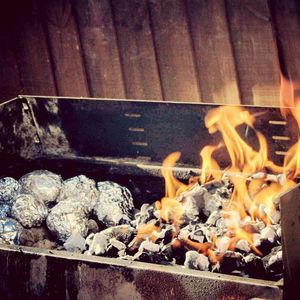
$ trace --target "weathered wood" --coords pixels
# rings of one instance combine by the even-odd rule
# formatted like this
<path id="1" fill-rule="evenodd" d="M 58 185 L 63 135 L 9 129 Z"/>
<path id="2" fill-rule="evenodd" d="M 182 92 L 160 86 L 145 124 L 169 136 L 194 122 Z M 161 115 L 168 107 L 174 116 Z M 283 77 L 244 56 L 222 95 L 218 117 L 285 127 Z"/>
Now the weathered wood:
<path id="1" fill-rule="evenodd" d="M 18 18 L 15 22 L 14 35 L 16 50 L 17 61 L 23 87 L 23 93 L 27 94 L 42 95 L 56 95 L 56 90 L 55 83 L 52 71 L 45 33 L 42 24 L 38 9 L 37 0 L 33 0 L 26 4 L 24 2 L 18 6 Z"/>
<path id="2" fill-rule="evenodd" d="M 117 45 L 110 4 L 109 0 L 99 0 L 87 1 L 77 0 L 73 2 L 76 13 L 79 31 L 82 44 L 83 53 L 86 63 L 86 73 L 90 88 L 91 96 L 95 97 L 114 98 L 126 98 L 122 75 L 122 71 L 119 56 L 118 45 Z"/>
<path id="3" fill-rule="evenodd" d="M 46 1 L 42 2 L 42 9 L 47 30 L 48 36 L 52 57 L 54 71 L 59 95 L 66 96 L 89 96 L 89 92 L 86 77 L 82 56 L 80 43 L 71 5 L 69 0 L 54 0 L 52 1 Z"/>
<path id="4" fill-rule="evenodd" d="M 272 11 L 273 11 L 276 27 L 277 39 L 279 43 L 279 47 L 283 65 L 285 69 L 286 74 L 291 80 L 296 81 L 300 81 L 300 59 L 299 61 L 300 53 L 300 27 L 299 18 L 300 8 L 299 1 L 295 0 L 290 0 L 282 1 L 277 0 L 270 2 Z"/>
<path id="5" fill-rule="evenodd" d="M 266 105 L 278 105 L 279 99 L 279 65 L 275 40 L 273 34 L 270 17 L 270 13 L 267 0 L 226 0 L 226 3 L 234 51 L 239 78 L 242 102 L 247 104 Z"/>
<path id="6" fill-rule="evenodd" d="M 118 0 L 113 0 L 112 3 L 119 48 L 122 60 L 123 71 L 126 88 L 126 92 L 127 98 L 138 99 L 143 99 L 162 100 L 162 95 L 160 81 L 153 42 L 148 9 L 146 0 L 130 0 L 126 1 Z"/>
<path id="7" fill-rule="evenodd" d="M 237 76 L 226 16 L 224 0 L 186 0 L 191 29 L 196 61 L 198 70 L 200 84 L 201 98 L 203 102 L 225 103 L 234 104 L 240 103 L 240 99 Z"/>
<path id="8" fill-rule="evenodd" d="M 153 1 L 148 1 L 150 9 L 155 42 L 163 92 L 165 100 L 180 101 L 192 101 L 196 102 L 200 101 L 200 97 L 196 67 L 195 65 L 191 39 L 188 26 L 185 6 L 183 1 L 179 0 L 157 0 Z"/>
<path id="9" fill-rule="evenodd" d="M 0 102 L 10 99 L 21 93 L 22 93 L 22 89 L 17 64 L 13 43 L 11 39 L 11 32 L 7 30 L 0 30 L 0 79 L 1 77 L 0 84 Z"/>

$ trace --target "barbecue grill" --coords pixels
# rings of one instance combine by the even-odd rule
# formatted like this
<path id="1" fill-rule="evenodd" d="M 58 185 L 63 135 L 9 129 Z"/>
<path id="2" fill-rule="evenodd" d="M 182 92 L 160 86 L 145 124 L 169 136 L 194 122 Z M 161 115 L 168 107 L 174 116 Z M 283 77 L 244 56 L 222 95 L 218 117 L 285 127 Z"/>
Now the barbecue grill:
<path id="1" fill-rule="evenodd" d="M 207 112 L 217 105 L 168 102 L 56 97 L 21 96 L 0 105 L 0 176 L 11 176 L 18 178 L 25 173 L 38 169 L 45 169 L 61 174 L 66 178 L 80 174 L 84 174 L 94 179 L 111 180 L 128 187 L 131 191 L 138 207 L 143 203 L 152 202 L 161 198 L 164 187 L 160 172 L 161 161 L 172 151 L 181 151 L 182 159 L 174 170 L 176 176 L 184 180 L 199 172 L 199 150 L 209 144 L 216 144 L 220 138 L 219 134 L 209 135 L 204 124 L 204 118 Z M 293 292 L 299 266 L 299 243 L 295 235 L 299 229 L 299 220 L 293 199 L 297 197 L 300 188 L 296 188 L 282 196 L 282 222 L 284 251 L 285 283 L 247 278 L 185 269 L 179 266 L 165 266 L 136 262 L 123 261 L 119 259 L 74 254 L 63 251 L 47 250 L 17 246 L 0 245 L 0 293 L 8 299 L 23 298 L 42 298 L 117 299 L 133 298 L 138 299 L 167 299 L 171 298 L 186 299 L 247 299 L 251 298 L 278 299 Z M 247 110 L 256 115 L 255 127 L 264 134 L 268 141 L 270 158 L 275 162 L 280 162 L 288 148 L 297 140 L 295 134 L 297 126 L 292 119 L 283 120 L 279 108 L 247 106 Z M 255 134 L 247 127 L 241 127 L 240 132 L 254 147 L 257 143 Z M 228 154 L 220 152 L 219 159 L 226 165 Z M 295 218 L 291 221 L 290 216 L 291 212 Z"/>

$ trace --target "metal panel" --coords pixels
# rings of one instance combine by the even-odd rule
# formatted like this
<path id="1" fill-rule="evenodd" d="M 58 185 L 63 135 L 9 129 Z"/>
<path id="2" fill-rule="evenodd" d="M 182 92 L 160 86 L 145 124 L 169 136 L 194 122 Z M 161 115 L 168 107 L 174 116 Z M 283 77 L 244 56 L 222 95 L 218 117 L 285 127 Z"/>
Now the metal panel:
<path id="1" fill-rule="evenodd" d="M 102 99 L 83 99 L 27 97 L 35 119 L 45 155 L 52 155 L 96 157 L 106 157 L 139 159 L 140 158 L 154 162 L 160 162 L 170 153 L 176 151 L 182 151 L 181 163 L 199 166 L 199 150 L 209 144 L 217 144 L 220 140 L 219 134 L 209 135 L 204 123 L 205 114 L 217 105 L 199 104 L 191 104 L 164 102 L 154 102 Z M 292 120 L 287 122 L 283 121 L 278 108 L 249 106 L 244 108 L 257 115 L 255 125 L 266 137 L 270 146 L 269 157 L 276 162 L 280 162 L 285 151 L 296 141 L 296 137 L 293 133 L 296 128 Z M 251 145 L 255 145 L 257 141 L 255 134 L 246 128 L 240 127 L 241 134 L 245 136 Z M 220 155 L 220 161 L 227 162 L 228 158 L 224 150 Z M 273 138 L 277 136 L 287 137 L 287 140 Z"/>
<path id="2" fill-rule="evenodd" d="M 124 261 L 116 259 L 68 253 L 64 251 L 51 251 L 22 247 L 18 249 L 0 245 L 0 293 L 7 299 L 141 299 L 154 299 L 158 300 L 175 299 L 248 299 L 252 298 L 271 299 L 281 299 L 281 290 L 274 282 L 244 278 L 240 278 L 233 276 L 184 269 L 178 266 L 166 266 L 135 262 Z"/>

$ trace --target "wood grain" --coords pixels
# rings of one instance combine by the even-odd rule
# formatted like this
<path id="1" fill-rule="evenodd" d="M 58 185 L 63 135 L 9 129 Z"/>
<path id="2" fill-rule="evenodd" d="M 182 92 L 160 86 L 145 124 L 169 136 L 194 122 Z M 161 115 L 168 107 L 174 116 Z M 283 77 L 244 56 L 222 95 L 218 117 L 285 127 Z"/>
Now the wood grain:
<path id="1" fill-rule="evenodd" d="M 53 67 L 57 85 L 58 94 L 62 96 L 90 96 L 89 92 L 84 65 L 82 57 L 81 48 L 76 25 L 70 1 L 68 0 L 54 0 L 42 2 L 42 11 L 44 18 L 48 36 L 52 57 Z"/>
<path id="2" fill-rule="evenodd" d="M 184 2 L 180 0 L 156 0 L 148 2 L 151 14 L 151 21 L 154 33 L 154 38 L 156 49 L 157 57 L 161 78 L 163 93 L 165 100 L 179 101 L 200 102 L 200 97 L 197 74 L 191 39 L 187 22 L 187 17 Z"/>
<path id="3" fill-rule="evenodd" d="M 234 52 L 239 79 L 242 102 L 246 104 L 267 105 L 274 105 L 278 104 L 279 98 L 279 64 L 276 45 L 271 24 L 270 13 L 267 0 L 226 0 L 226 3 Z"/>
<path id="4" fill-rule="evenodd" d="M 16 19 L 14 30 L 15 48 L 19 71 L 23 88 L 22 92 L 26 94 L 41 95 L 56 95 L 56 89 L 50 59 L 45 32 L 44 32 L 38 8 L 38 0 L 35 0 L 30 2 L 29 6 L 24 3 L 18 7 L 19 12 L 17 21 Z"/>
<path id="5" fill-rule="evenodd" d="M 126 98 L 119 55 L 118 46 L 116 40 L 116 36 L 112 16 L 110 2 L 107 0 L 99 0 L 87 1 L 77 0 L 73 2 L 76 13 L 78 23 L 78 27 L 82 44 L 83 55 L 86 63 L 86 74 L 90 89 L 91 96 L 95 97 L 112 98 Z"/>
<path id="6" fill-rule="evenodd" d="M 240 99 L 237 74 L 236 73 L 235 64 L 228 27 L 225 8 L 223 0 L 186 0 L 191 29 L 194 48 L 199 77 L 201 96 L 203 102 L 238 104 L 240 103 Z"/>
<path id="7" fill-rule="evenodd" d="M 276 0 L 271 2 L 274 19 L 276 23 L 277 39 L 279 43 L 279 47 L 280 53 L 282 60 L 283 66 L 285 70 L 283 70 L 290 79 L 294 81 L 300 81 L 300 59 L 299 61 L 300 53 L 300 25 L 299 21 L 300 7 L 299 1 L 291 0 L 282 1 Z"/>
<path id="8" fill-rule="evenodd" d="M 119 0 L 111 0 L 112 4 L 116 30 L 118 38 L 118 42 L 121 58 L 126 89 L 127 98 L 138 99 L 162 100 L 162 94 L 158 69 L 150 24 L 149 14 L 147 4 L 145 0 L 129 0 L 125 1 Z"/>

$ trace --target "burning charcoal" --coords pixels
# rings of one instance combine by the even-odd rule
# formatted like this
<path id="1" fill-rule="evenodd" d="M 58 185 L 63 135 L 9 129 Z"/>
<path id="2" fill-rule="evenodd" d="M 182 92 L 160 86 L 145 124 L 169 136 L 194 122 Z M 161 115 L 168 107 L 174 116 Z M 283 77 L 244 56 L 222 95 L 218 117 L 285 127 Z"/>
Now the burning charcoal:
<path id="1" fill-rule="evenodd" d="M 113 182 L 106 181 L 97 183 L 97 188 L 99 192 L 99 196 L 95 205 L 93 209 L 99 221 L 103 222 L 107 226 L 114 226 L 122 224 L 129 224 L 133 217 L 134 209 L 133 200 L 130 191 L 126 188 L 119 185 Z"/>
<path id="2" fill-rule="evenodd" d="M 222 198 L 220 194 L 216 193 L 215 194 L 205 193 L 204 196 L 204 206 L 203 213 L 208 217 L 215 211 L 220 211 L 222 208 L 228 201 L 228 199 L 226 198 Z"/>
<path id="3" fill-rule="evenodd" d="M 220 272 L 225 273 L 230 273 L 236 270 L 240 270 L 243 265 L 243 257 L 240 253 L 231 251 L 227 251 L 222 257 L 222 259 L 220 263 Z"/>
<path id="4" fill-rule="evenodd" d="M 189 221 L 193 221 L 197 220 L 200 212 L 204 207 L 204 194 L 209 192 L 202 186 L 197 183 L 197 184 L 193 185 L 190 189 L 182 193 L 177 197 L 178 201 L 183 204 L 182 205 L 184 210 L 184 218 L 185 216 L 187 222 Z"/>
<path id="5" fill-rule="evenodd" d="M 109 244 L 109 237 L 101 232 L 99 233 L 93 234 L 93 233 L 88 236 L 86 240 L 86 243 L 88 247 L 88 249 L 85 253 L 85 254 L 92 255 L 101 255 L 105 254 L 108 250 Z"/>
<path id="6" fill-rule="evenodd" d="M 18 245 L 20 241 L 19 239 L 21 234 L 23 230 L 23 228 L 20 223 L 19 224 L 16 220 L 9 218 L 5 218 L 7 219 L 1 219 L 0 222 L 0 243 L 3 244 L 13 244 Z"/>
<path id="7" fill-rule="evenodd" d="M 193 269 L 197 269 L 203 271 L 208 271 L 209 267 L 209 262 L 208 257 L 195 251 L 188 251 L 185 256 L 184 266 L 187 268 Z"/>
<path id="8" fill-rule="evenodd" d="M 259 240 L 255 240 L 253 244 L 263 255 L 264 256 L 269 254 L 273 248 L 275 244 L 269 240 L 267 239 L 257 239 Z"/>
<path id="9" fill-rule="evenodd" d="M 222 237 L 218 239 L 217 238 L 216 244 L 217 250 L 222 253 L 226 252 L 228 250 L 230 243 L 230 238 L 226 236 L 224 236 Z"/>
<path id="10" fill-rule="evenodd" d="M 170 243 L 173 237 L 173 235 L 174 229 L 172 225 L 166 225 L 166 227 L 161 229 L 161 231 L 160 232 L 156 231 L 153 231 L 152 235 L 157 237 L 157 243 L 163 242 L 163 244 L 166 244 Z"/>
<path id="11" fill-rule="evenodd" d="M 0 204 L 0 219 L 3 219 L 11 216 L 11 205 L 9 204 Z"/>
<path id="12" fill-rule="evenodd" d="M 41 225 L 46 218 L 48 214 L 48 210 L 44 203 L 37 199 L 33 195 L 27 194 L 21 194 L 15 198 L 15 202 L 13 203 L 11 212 L 13 217 L 17 219 L 23 226 L 28 228 L 37 226 Z"/>
<path id="13" fill-rule="evenodd" d="M 272 243 L 274 243 L 274 242 L 276 238 L 276 232 L 273 227 L 269 226 L 265 227 L 262 231 L 261 229 L 261 238 L 267 240 L 268 240 Z"/>
<path id="14" fill-rule="evenodd" d="M 204 224 L 211 225 L 216 225 L 216 222 L 221 218 L 220 213 L 219 211 L 213 211 L 210 215 L 206 221 L 206 223 Z"/>
<path id="15" fill-rule="evenodd" d="M 160 250 L 160 248 L 158 244 L 156 244 L 149 240 L 146 240 L 142 242 L 139 247 L 138 251 L 141 252 L 147 251 L 150 252 L 159 252 Z"/>
<path id="16" fill-rule="evenodd" d="M 46 170 L 38 170 L 27 174 L 22 177 L 19 181 L 21 185 L 21 192 L 25 194 L 30 194 L 34 196 L 38 201 L 42 202 L 47 205 L 55 201 L 58 197 L 60 193 L 62 186 L 62 181 L 61 176 L 53 173 Z"/>
<path id="17" fill-rule="evenodd" d="M 135 215 L 136 227 L 140 226 L 140 225 L 148 223 L 150 220 L 154 218 L 154 206 L 147 203 L 142 205 L 140 211 Z"/>
<path id="18" fill-rule="evenodd" d="M 127 225 L 123 224 L 125 225 L 120 225 L 112 227 L 106 229 L 101 231 L 101 232 L 110 238 L 114 238 L 113 237 L 122 242 L 126 244 L 128 244 L 132 237 L 135 232 L 135 229 L 129 225 Z"/>
<path id="19" fill-rule="evenodd" d="M 194 240 L 200 243 L 203 243 L 205 239 L 205 232 L 207 231 L 207 227 L 206 229 L 203 225 L 203 227 L 196 229 L 192 232 L 190 233 L 189 238 L 192 240 Z"/>
<path id="20" fill-rule="evenodd" d="M 67 251 L 74 252 L 80 252 L 80 253 L 85 250 L 85 246 L 86 242 L 84 238 L 79 233 L 75 232 L 67 239 L 63 246 Z"/>
<path id="21" fill-rule="evenodd" d="M 252 277 L 258 278 L 262 278 L 265 276 L 266 272 L 262 259 L 258 256 L 252 253 L 251 253 L 244 257 L 243 262 L 244 260 L 245 266 L 243 272 L 248 275 Z"/>
<path id="22" fill-rule="evenodd" d="M 276 235 L 280 238 L 281 238 L 281 225 L 276 231 Z"/>
<path id="23" fill-rule="evenodd" d="M 74 232 L 80 233 L 84 238 L 87 234 L 88 230 L 88 224 L 87 211 L 81 206 L 79 206 L 78 202 L 75 198 L 74 203 L 70 197 L 69 200 L 62 201 L 52 208 L 47 218 L 46 222 L 49 229 L 60 241 L 65 242 Z M 81 201 L 88 202 L 84 197 Z"/>
<path id="24" fill-rule="evenodd" d="M 109 244 L 118 250 L 121 251 L 126 249 L 126 245 L 122 242 L 116 239 L 117 238 L 112 238 L 109 240 Z"/>
<path id="25" fill-rule="evenodd" d="M 60 195 L 57 201 L 70 201 L 77 202 L 79 206 L 81 206 L 87 213 L 91 211 L 96 203 L 99 194 L 96 187 L 95 181 L 83 175 L 79 175 L 71 178 L 64 181 Z"/>
<path id="26" fill-rule="evenodd" d="M 274 247 L 270 253 L 262 259 L 265 267 L 268 272 L 277 274 L 281 274 L 283 271 L 282 252 L 282 247 L 280 246 L 276 246 L 278 247 Z"/>
<path id="27" fill-rule="evenodd" d="M 240 251 L 242 253 L 248 253 L 252 250 L 251 249 L 247 241 L 242 239 L 237 242 L 235 247 L 237 251 Z"/>
<path id="28" fill-rule="evenodd" d="M 5 177 L 5 178 L 0 179 L 0 203 L 11 204 L 14 200 L 15 197 L 20 193 L 21 187 L 17 180 L 16 180 L 13 178 L 9 177 Z"/>
<path id="29" fill-rule="evenodd" d="M 92 219 L 89 219 L 88 222 L 88 232 L 91 233 L 95 233 L 99 232 L 99 227 L 96 221 Z"/>

